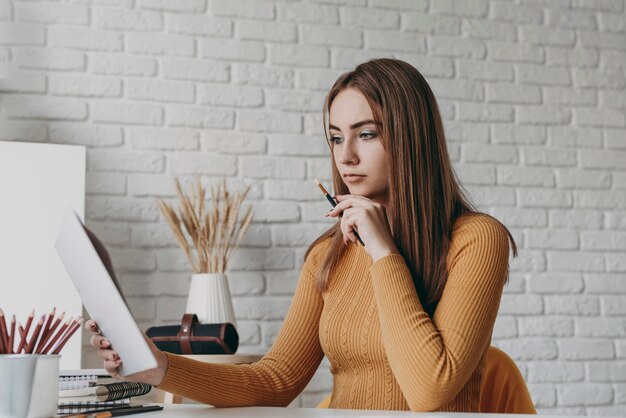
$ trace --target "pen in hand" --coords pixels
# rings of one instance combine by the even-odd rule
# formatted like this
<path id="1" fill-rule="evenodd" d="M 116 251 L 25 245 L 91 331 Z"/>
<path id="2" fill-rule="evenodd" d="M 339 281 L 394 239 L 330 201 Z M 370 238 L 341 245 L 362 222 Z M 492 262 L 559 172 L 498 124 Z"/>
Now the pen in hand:
<path id="1" fill-rule="evenodd" d="M 334 208 L 337 204 L 320 182 L 316 179 L 315 181 L 318 186 L 327 199 L 331 204 Z M 365 245 L 358 234 L 354 228 L 352 228 L 352 230 L 356 237 L 359 243 L 363 246 L 365 246 Z"/>

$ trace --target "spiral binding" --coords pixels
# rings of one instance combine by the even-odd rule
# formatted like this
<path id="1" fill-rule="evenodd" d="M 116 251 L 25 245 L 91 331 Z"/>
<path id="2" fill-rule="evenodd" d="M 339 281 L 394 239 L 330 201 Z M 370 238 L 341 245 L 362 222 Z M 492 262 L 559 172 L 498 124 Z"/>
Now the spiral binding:
<path id="1" fill-rule="evenodd" d="M 146 394 L 151 391 L 152 386 L 148 384 L 137 382 L 118 382 L 116 383 L 109 383 L 104 386 L 108 389 L 108 394 L 104 401 L 108 401 L 122 399 L 132 397 L 141 396 Z"/>

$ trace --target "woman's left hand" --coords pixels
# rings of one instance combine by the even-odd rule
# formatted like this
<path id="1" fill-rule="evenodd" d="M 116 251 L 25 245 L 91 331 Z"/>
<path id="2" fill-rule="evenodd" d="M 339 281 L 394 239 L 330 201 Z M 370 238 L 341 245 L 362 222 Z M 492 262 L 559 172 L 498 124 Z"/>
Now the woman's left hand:
<path id="1" fill-rule="evenodd" d="M 383 257 L 390 254 L 399 254 L 392 235 L 384 206 L 368 198 L 361 196 L 347 194 L 334 196 L 339 203 L 325 216 L 336 217 L 334 216 L 341 216 L 341 230 L 344 236 L 344 243 L 351 241 L 356 243 L 357 239 L 352 229 L 356 230 L 365 245 L 365 249 L 374 262 Z"/>

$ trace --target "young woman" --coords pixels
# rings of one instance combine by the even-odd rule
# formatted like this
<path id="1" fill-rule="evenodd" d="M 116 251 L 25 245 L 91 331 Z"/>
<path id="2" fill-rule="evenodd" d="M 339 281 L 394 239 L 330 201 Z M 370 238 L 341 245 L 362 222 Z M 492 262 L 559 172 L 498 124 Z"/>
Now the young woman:
<path id="1" fill-rule="evenodd" d="M 478 411 L 481 378 L 503 288 L 508 275 L 509 243 L 515 256 L 516 246 L 508 230 L 494 218 L 477 212 L 463 195 L 448 156 L 443 126 L 435 97 L 421 74 L 406 62 L 389 59 L 371 60 L 340 76 L 328 94 L 324 109 L 324 122 L 333 160 L 332 175 L 338 205 L 326 215 L 338 221 L 312 244 L 307 253 L 294 297 L 281 331 L 269 352 L 259 362 L 248 365 L 222 365 L 201 363 L 155 349 L 159 367 L 125 378 L 140 381 L 214 406 L 287 405 L 306 387 L 325 354 L 329 359 L 334 380 L 330 408 L 385 409 L 423 411 Z M 121 360 L 102 336 L 95 334 L 91 339 L 110 373 L 116 376 Z M 353 228 L 357 231 L 365 246 L 357 246 Z M 91 321 L 86 326 L 97 333 L 97 325 Z"/>

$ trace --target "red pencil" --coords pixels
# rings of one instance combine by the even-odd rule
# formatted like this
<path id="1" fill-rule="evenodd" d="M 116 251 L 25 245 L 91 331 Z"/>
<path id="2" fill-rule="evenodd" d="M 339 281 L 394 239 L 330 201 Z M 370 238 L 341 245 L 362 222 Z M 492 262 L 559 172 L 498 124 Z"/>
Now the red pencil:
<path id="1" fill-rule="evenodd" d="M 54 308 L 48 316 L 44 326 L 41 331 L 40 336 L 39 342 L 37 344 L 35 349 L 34 350 L 35 353 L 40 353 L 41 350 L 49 331 L 52 321 L 53 320 L 56 313 L 56 307 L 52 307 Z"/>
<path id="2" fill-rule="evenodd" d="M 16 319 L 15 315 L 13 315 L 11 321 L 11 326 L 8 344 L 7 354 L 14 354 L 13 350 L 15 337 L 16 327 Z"/>
<path id="3" fill-rule="evenodd" d="M 1 308 L 0 310 L 0 335 L 2 339 L 5 353 L 7 350 L 8 352 L 8 340 L 7 329 L 3 310 Z"/>
<path id="4" fill-rule="evenodd" d="M 42 315 L 41 319 L 39 320 L 31 338 L 31 339 L 26 348 L 25 353 L 30 354 L 32 354 L 34 347 L 44 322 L 45 316 L 46 315 Z"/>
<path id="5" fill-rule="evenodd" d="M 37 353 L 44 353 L 44 347 L 48 346 L 47 345 L 47 342 L 50 340 L 59 324 L 62 320 L 65 314 L 65 312 L 63 312 L 60 317 L 57 318 L 54 323 L 50 328 L 47 333 L 40 342 L 37 349 Z"/>
<path id="6" fill-rule="evenodd" d="M 83 321 L 83 318 L 79 316 L 79 317 L 78 321 L 74 324 L 72 326 L 59 342 L 52 353 L 53 354 L 58 354 L 63 347 L 75 332 L 81 325 Z"/>
<path id="7" fill-rule="evenodd" d="M 61 337 L 70 324 L 71 318 L 64 323 L 55 335 L 51 339 L 45 347 L 42 352 L 43 354 L 47 354 L 53 346 L 57 340 Z"/>
<path id="8" fill-rule="evenodd" d="M 34 316 L 34 309 L 33 309 L 28 317 L 25 328 L 24 327 L 23 333 L 21 330 L 20 333 L 22 338 L 18 347 L 17 353 L 19 354 L 25 346 L 27 343 L 26 341 L 29 330 Z"/>

